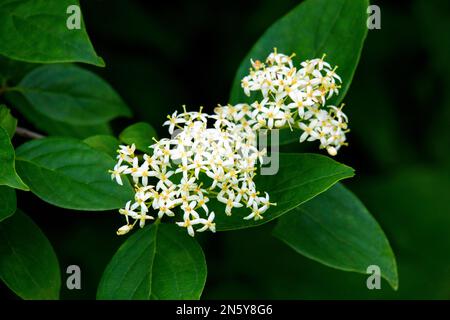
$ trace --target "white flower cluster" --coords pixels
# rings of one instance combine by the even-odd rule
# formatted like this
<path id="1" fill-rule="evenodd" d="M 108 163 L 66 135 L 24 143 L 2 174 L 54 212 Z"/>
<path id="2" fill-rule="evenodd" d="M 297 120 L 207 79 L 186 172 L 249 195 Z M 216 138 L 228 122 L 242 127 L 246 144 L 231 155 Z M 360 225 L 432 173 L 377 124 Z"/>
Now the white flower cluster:
<path id="1" fill-rule="evenodd" d="M 274 51 L 267 58 L 265 63 L 253 60 L 249 75 L 242 80 L 242 87 L 248 96 L 254 91 L 260 92 L 260 99 L 250 104 L 218 106 L 211 115 L 200 112 L 187 112 L 183 106 L 183 113 L 174 112 L 165 123 L 172 138 L 164 138 L 149 146 L 152 152 L 141 156 L 135 154 L 135 146 L 120 146 L 117 157 L 118 161 L 110 176 L 122 185 L 122 175 L 129 175 L 135 184 L 135 198 L 118 211 L 125 216 L 126 224 L 117 231 L 118 235 L 126 234 L 139 222 L 141 229 L 147 220 L 160 219 L 165 216 L 174 217 L 178 208 L 182 210 L 182 221 L 175 221 L 181 227 L 185 227 L 190 235 L 208 230 L 215 232 L 215 213 L 208 208 L 209 199 L 223 203 L 225 215 L 231 215 L 234 208 L 247 207 L 250 213 L 242 219 L 260 220 L 272 204 L 266 191 L 263 197 L 254 182 L 258 166 L 262 164 L 266 150 L 257 150 L 257 132 L 261 129 L 298 128 L 303 130 L 299 142 L 319 140 L 321 148 L 325 148 L 330 155 L 335 155 L 340 147 L 346 144 L 347 118 L 340 107 L 326 106 L 326 100 L 339 93 L 341 79 L 323 58 L 302 62 L 299 70 L 293 66 L 292 58 Z M 210 128 L 208 122 L 214 124 Z"/>
<path id="2" fill-rule="evenodd" d="M 228 107 L 234 109 L 228 114 L 233 114 L 233 120 L 247 122 L 255 130 L 262 128 L 275 129 L 299 127 L 303 132 L 300 137 L 300 142 L 320 140 L 320 148 L 326 149 L 330 155 L 336 155 L 341 146 L 345 145 L 348 119 L 341 109 L 331 105 L 326 106 L 327 100 L 339 93 L 341 79 L 335 72 L 336 68 L 331 68 L 330 64 L 324 61 L 325 56 L 320 59 L 307 60 L 301 63 L 301 68 L 297 69 L 293 64 L 292 57 L 277 53 L 276 49 L 267 58 L 264 64 L 260 60 L 252 61 L 251 73 L 242 79 L 242 87 L 248 96 L 255 91 L 260 93 L 260 99 L 250 105 L 244 104 Z"/>
<path id="3" fill-rule="evenodd" d="M 127 224 L 120 228 L 117 233 L 124 234 L 131 230 L 138 221 L 141 228 L 150 219 L 175 216 L 174 209 L 179 206 L 183 213 L 183 221 L 175 222 L 181 227 L 185 227 L 190 235 L 207 230 L 215 231 L 214 212 L 210 212 L 207 204 L 212 196 L 224 205 L 224 212 L 231 216 L 233 208 L 248 207 L 250 213 L 243 219 L 263 219 L 262 214 L 273 204 L 269 202 L 269 194 L 261 197 L 253 180 L 256 174 L 257 163 L 261 162 L 266 150 L 260 151 L 256 148 L 256 135 L 253 130 L 244 128 L 240 123 L 234 123 L 223 119 L 218 115 L 209 115 L 201 112 L 189 112 L 185 111 L 179 114 L 175 113 L 163 124 L 169 126 L 169 132 L 174 138 L 164 138 L 149 147 L 153 149 L 152 155 L 144 154 L 142 159 L 136 155 L 134 146 L 120 146 L 117 163 L 112 173 L 112 177 L 122 184 L 121 175 L 130 175 L 135 183 L 135 199 L 127 203 L 119 212 L 126 217 Z M 211 129 L 207 125 L 208 119 L 215 122 Z M 151 177 L 155 177 L 156 185 L 149 185 Z M 136 221 L 130 223 L 130 217 Z M 180 129 L 178 133 L 173 131 Z"/>

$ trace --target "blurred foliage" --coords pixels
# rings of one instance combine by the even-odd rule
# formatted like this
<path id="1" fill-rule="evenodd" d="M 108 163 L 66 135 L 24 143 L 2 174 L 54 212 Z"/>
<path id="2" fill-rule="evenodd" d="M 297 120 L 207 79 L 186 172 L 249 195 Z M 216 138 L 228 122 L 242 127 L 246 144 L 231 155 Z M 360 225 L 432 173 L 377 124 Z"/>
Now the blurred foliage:
<path id="1" fill-rule="evenodd" d="M 331 298 L 336 299 L 355 298 L 450 299 L 450 201 L 450 85 L 449 74 L 450 38 L 446 35 L 450 29 L 450 5 L 448 1 L 413 0 L 409 1 L 371 1 L 381 7 L 383 29 L 370 31 L 353 81 L 345 101 L 350 121 L 350 146 L 342 150 L 337 160 L 357 169 L 357 174 L 348 185 L 373 214 L 389 238 L 398 262 L 400 288 L 396 293 L 383 281 L 381 290 L 367 290 L 365 275 L 346 273 L 323 266 L 298 254 L 271 235 L 273 223 L 258 228 L 200 236 L 208 264 L 208 278 L 203 298 Z M 103 57 L 108 67 L 104 69 L 89 68 L 105 78 L 115 88 L 134 111 L 135 120 L 148 122 L 159 131 L 166 115 L 183 104 L 194 109 L 203 104 L 209 111 L 218 103 L 225 103 L 228 98 L 234 74 L 241 60 L 265 29 L 274 21 L 295 6 L 298 1 L 289 0 L 271 1 L 221 2 L 219 7 L 209 1 L 158 3 L 134 0 L 81 1 L 89 33 L 99 55 Z M 111 212 L 88 214 L 54 208 L 22 192 L 18 192 L 18 201 L 25 204 L 23 208 L 43 230 L 53 244 L 60 261 L 64 283 L 66 267 L 71 264 L 80 265 L 82 272 L 82 290 L 68 291 L 63 284 L 61 298 L 93 298 L 102 272 L 115 251 L 124 240 L 114 235 L 121 216 Z M 124 128 L 131 120 L 115 120 L 115 128 Z M 5 288 L 1 294 L 9 296 L 13 295 Z M 22 142 L 20 137 L 14 137 L 16 143 Z"/>

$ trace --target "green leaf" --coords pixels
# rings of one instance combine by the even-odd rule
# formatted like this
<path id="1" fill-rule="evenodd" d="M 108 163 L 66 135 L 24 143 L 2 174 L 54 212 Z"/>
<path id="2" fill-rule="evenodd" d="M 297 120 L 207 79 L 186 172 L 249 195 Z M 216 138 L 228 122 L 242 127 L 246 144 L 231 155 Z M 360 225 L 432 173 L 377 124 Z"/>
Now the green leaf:
<path id="1" fill-rule="evenodd" d="M 7 132 L 10 138 L 12 138 L 15 132 L 15 131 L 17 124 L 17 119 L 12 116 L 9 109 L 4 105 L 0 105 L 0 127 L 3 127 Z"/>
<path id="2" fill-rule="evenodd" d="M 124 103 L 120 97 L 109 84 L 92 72 L 83 69 L 73 65 L 44 65 L 27 74 L 18 87 L 12 89 L 22 93 L 29 102 L 31 107 L 53 120 L 74 125 L 92 125 L 106 122 L 120 116 L 131 116 L 129 108 Z"/>
<path id="3" fill-rule="evenodd" d="M 20 61 L 8 59 L 7 57 L 0 55 L 0 84 L 13 83 L 17 83 L 29 72 L 36 67 L 40 64 L 27 63 Z"/>
<path id="4" fill-rule="evenodd" d="M 148 124 L 144 122 L 139 122 L 128 127 L 119 135 L 119 139 L 123 142 L 130 145 L 134 143 L 137 149 L 144 152 L 148 153 L 150 145 L 154 144 L 153 138 L 157 138 L 157 134 L 153 127 Z"/>
<path id="5" fill-rule="evenodd" d="M 67 13 L 68 6 L 79 5 L 79 0 L 60 0 L 56 1 L 42 0 L 23 0 L 19 1 L 5 0 L 0 2 L 0 33 L 2 37 L 0 44 L 0 53 L 12 59 L 29 62 L 40 63 L 79 62 L 92 64 L 98 66 L 105 66 L 104 62 L 95 52 L 86 32 L 85 26 L 81 18 L 81 28 L 70 30 L 67 26 L 67 20 L 71 15 Z"/>
<path id="6" fill-rule="evenodd" d="M 378 175 L 374 175 L 358 184 L 358 194 L 371 209 L 389 236 L 390 241 L 395 249 L 401 280 L 398 294 L 388 296 L 387 299 L 448 299 L 448 289 L 450 285 L 449 269 L 450 263 L 450 239 L 449 235 L 450 225 L 450 202 L 448 198 L 450 187 L 450 172 L 448 168 L 436 166 L 435 164 L 426 166 L 419 162 L 413 165 L 403 164 L 398 169 Z"/>
<path id="7" fill-rule="evenodd" d="M 162 224 L 156 223 L 138 231 L 125 241 L 114 256 L 105 271 L 100 282 L 97 294 L 97 299 L 199 299 L 205 284 L 207 271 L 204 255 L 196 240 L 188 236 L 185 231 L 173 224 Z"/>
<path id="8" fill-rule="evenodd" d="M 7 132 L 4 128 L 0 127 L 0 185 L 5 185 L 10 187 L 27 191 L 28 188 L 17 174 L 15 167 L 15 156 L 14 149 L 11 143 L 10 138 Z"/>
<path id="9" fill-rule="evenodd" d="M 23 116 L 37 128 L 50 135 L 56 136 L 77 138 L 82 139 L 95 135 L 104 134 L 112 134 L 112 129 L 108 123 L 104 123 L 93 125 L 73 125 L 63 122 L 53 120 L 41 113 L 35 110 L 22 95 L 15 92 L 7 92 L 6 95 L 7 100 L 10 101 L 11 105 L 20 111 Z"/>
<path id="10" fill-rule="evenodd" d="M 338 183 L 337 185 L 279 219 L 278 223 L 273 233 L 278 238 L 285 242 L 295 250 L 309 258 L 331 267 L 346 271 L 353 271 L 365 274 L 369 265 L 378 265 L 382 275 L 395 290 L 398 286 L 398 278 L 395 257 L 384 233 L 376 221 L 355 195 Z"/>
<path id="11" fill-rule="evenodd" d="M 10 289 L 23 299 L 58 299 L 61 283 L 61 278 L 58 261 L 55 253 L 49 241 L 35 223 L 27 216 L 19 210 L 13 216 L 5 220 L 0 223 L 0 277 Z"/>
<path id="12" fill-rule="evenodd" d="M 15 190 L 9 187 L 5 186 L 0 186 L 0 222 L 14 214 L 16 210 L 16 195 Z"/>
<path id="13" fill-rule="evenodd" d="M 265 59 L 275 46 L 279 52 L 287 54 L 296 53 L 295 61 L 299 63 L 307 59 L 320 58 L 323 54 L 327 54 L 326 60 L 331 64 L 340 66 L 338 71 L 343 81 L 339 96 L 331 101 L 330 104 L 338 104 L 343 98 L 348 89 L 357 66 L 367 32 L 366 24 L 368 0 L 305 0 L 285 16 L 274 23 L 259 39 L 244 59 L 237 72 L 232 88 L 230 100 L 234 103 L 249 102 L 249 98 L 244 93 L 241 87 L 241 79 L 247 74 L 250 67 L 250 59 Z"/>
<path id="14" fill-rule="evenodd" d="M 115 159 L 117 155 L 117 151 L 119 143 L 119 142 L 115 137 L 108 135 L 95 135 L 97 136 L 92 136 L 85 139 L 84 138 L 84 142 L 93 148 L 97 150 L 101 151 Z"/>
<path id="15" fill-rule="evenodd" d="M 81 141 L 67 138 L 45 138 L 25 143 L 17 149 L 17 167 L 18 171 L 25 181 L 29 184 L 31 191 L 44 201 L 59 207 L 71 209 L 96 211 L 114 209 L 121 207 L 133 196 L 132 189 L 128 181 L 124 179 L 124 186 L 120 186 L 111 180 L 108 170 L 112 169 L 116 163 L 108 156 L 94 149 Z"/>
<path id="16" fill-rule="evenodd" d="M 216 215 L 215 221 L 217 230 L 222 231 L 252 227 L 266 223 L 278 217 L 295 208 L 319 194 L 325 191 L 341 179 L 352 177 L 354 173 L 353 169 L 324 156 L 315 154 L 286 154 L 280 153 L 279 162 L 280 165 L 279 170 L 275 175 L 258 175 L 255 180 L 258 190 L 262 192 L 267 191 L 270 196 L 270 202 L 275 202 L 277 206 L 272 206 L 263 214 L 264 218 L 258 221 L 250 220 L 244 220 L 243 218 L 251 213 L 250 208 L 234 208 L 231 216 L 227 216 L 224 211 L 225 205 L 215 200 L 211 200 L 208 206 Z"/>

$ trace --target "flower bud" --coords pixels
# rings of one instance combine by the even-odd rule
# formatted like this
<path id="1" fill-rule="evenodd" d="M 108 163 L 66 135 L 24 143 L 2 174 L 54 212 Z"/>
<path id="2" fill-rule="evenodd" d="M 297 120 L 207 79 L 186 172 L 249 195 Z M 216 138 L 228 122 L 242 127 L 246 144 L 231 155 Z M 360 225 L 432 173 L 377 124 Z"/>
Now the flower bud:
<path id="1" fill-rule="evenodd" d="M 125 225 L 123 226 L 116 231 L 117 235 L 124 235 L 128 233 L 132 228 L 133 227 L 129 225 Z"/>

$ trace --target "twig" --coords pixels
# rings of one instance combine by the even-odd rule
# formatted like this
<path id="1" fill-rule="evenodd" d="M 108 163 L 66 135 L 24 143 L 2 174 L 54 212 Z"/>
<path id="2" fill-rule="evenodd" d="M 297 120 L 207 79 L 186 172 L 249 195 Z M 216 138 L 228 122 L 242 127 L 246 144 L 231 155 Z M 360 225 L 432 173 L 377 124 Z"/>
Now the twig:
<path id="1" fill-rule="evenodd" d="M 15 131 L 17 135 L 27 138 L 36 139 L 40 139 L 45 137 L 45 136 L 27 129 L 22 127 L 17 126 Z"/>

